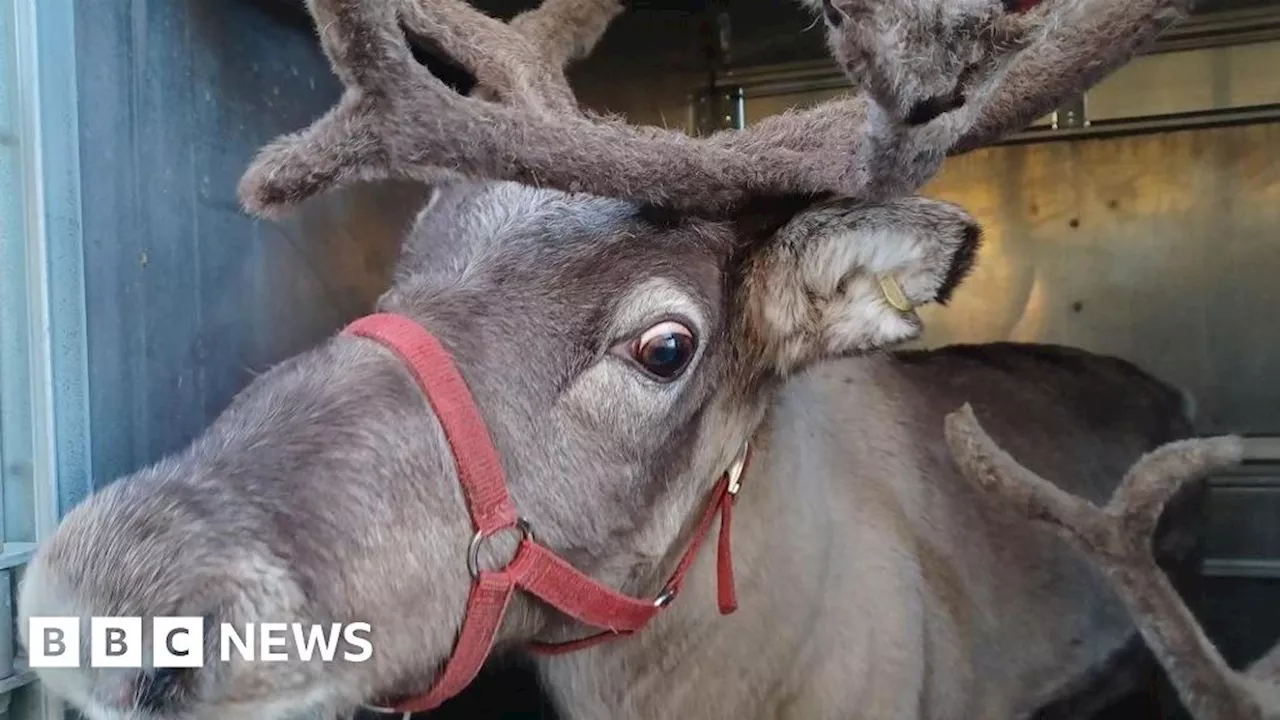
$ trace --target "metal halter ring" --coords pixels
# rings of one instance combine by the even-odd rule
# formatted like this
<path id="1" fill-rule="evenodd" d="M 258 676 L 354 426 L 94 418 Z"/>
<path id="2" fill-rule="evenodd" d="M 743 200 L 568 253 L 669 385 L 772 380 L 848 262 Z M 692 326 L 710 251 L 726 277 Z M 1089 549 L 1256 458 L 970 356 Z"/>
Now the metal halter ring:
<path id="1" fill-rule="evenodd" d="M 473 578 L 478 578 L 480 574 L 479 563 L 479 552 L 482 541 L 488 537 L 509 528 L 509 526 L 497 530 L 490 534 L 477 531 L 469 543 L 467 562 L 469 570 Z M 522 518 L 517 518 L 514 527 L 520 531 L 523 540 L 529 540 L 534 538 L 530 524 Z M 507 565 L 514 560 L 514 556 L 508 561 Z"/>
<path id="2" fill-rule="evenodd" d="M 678 593 L 677 589 L 673 587 L 667 587 L 657 596 L 653 602 L 653 605 L 657 608 L 662 608 L 666 606 L 675 599 Z"/>

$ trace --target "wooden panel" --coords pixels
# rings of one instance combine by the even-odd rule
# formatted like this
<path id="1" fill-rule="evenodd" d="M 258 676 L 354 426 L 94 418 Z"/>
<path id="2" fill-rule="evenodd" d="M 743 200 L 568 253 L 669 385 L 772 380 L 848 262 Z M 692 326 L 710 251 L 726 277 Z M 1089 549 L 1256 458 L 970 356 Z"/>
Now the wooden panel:
<path id="1" fill-rule="evenodd" d="M 994 147 L 951 159 L 923 194 L 959 202 L 976 216 L 986 231 L 976 270 L 947 307 L 926 307 L 923 345 L 1008 339 L 1062 343 L 1125 357 L 1194 393 L 1198 404 L 1200 431 L 1275 434 L 1280 420 L 1280 333 L 1262 330 L 1269 307 L 1280 301 L 1280 232 L 1280 124 L 1253 125 L 1081 141 Z"/>
<path id="2" fill-rule="evenodd" d="M 1280 103 L 1280 75 L 1275 69 L 1280 66 L 1280 41 L 1165 53 L 1137 58 L 1103 81 L 1089 91 L 1087 113 L 1090 120 L 1113 120 L 1136 117 L 1253 106 Z"/>

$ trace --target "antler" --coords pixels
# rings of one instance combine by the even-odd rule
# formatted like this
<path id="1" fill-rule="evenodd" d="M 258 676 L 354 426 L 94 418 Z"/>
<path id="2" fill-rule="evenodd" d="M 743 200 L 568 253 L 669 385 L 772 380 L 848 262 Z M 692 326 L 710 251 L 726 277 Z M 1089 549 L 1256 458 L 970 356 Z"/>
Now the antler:
<path id="1" fill-rule="evenodd" d="M 1074 2 L 1048 3 L 1031 10 L 1040 26 L 1037 39 L 1022 51 L 1015 54 L 1001 76 L 987 88 L 975 95 L 975 106 L 982 108 L 952 148 L 952 152 L 963 152 L 997 140 L 1007 134 L 1021 130 L 1036 119 L 1056 109 L 1065 101 L 1091 87 L 1137 54 L 1148 49 L 1162 32 L 1187 16 L 1196 0 L 1079 0 Z"/>
<path id="2" fill-rule="evenodd" d="M 828 30 L 828 47 L 851 81 L 863 87 L 894 116 L 921 123 L 943 115 L 952 152 L 969 150 L 1021 128 L 1091 86 L 1145 48 L 1166 28 L 1186 15 L 1193 0 L 977 0 L 961 3 L 938 0 L 803 0 L 823 12 Z"/>
<path id="3" fill-rule="evenodd" d="M 998 447 L 978 422 L 969 404 L 946 418 L 946 439 L 964 475 L 984 491 L 1002 498 L 1028 518 L 1047 524 L 1087 554 L 1101 568 L 1128 609 L 1189 711 L 1199 720 L 1274 720 L 1280 717 L 1280 644 L 1243 674 L 1230 668 L 1201 628 L 1153 557 L 1152 537 L 1164 507 L 1185 484 L 1241 461 L 1244 447 L 1239 437 L 1229 436 L 1173 442 L 1148 453 L 1133 466 L 1103 509 L 1065 492 L 1024 467 Z"/>
<path id="4" fill-rule="evenodd" d="M 562 111 L 572 103 L 568 92 L 547 81 L 555 64 L 534 54 L 553 41 L 522 42 L 514 28 L 479 13 L 459 0 L 433 0 L 420 4 L 395 0 L 308 0 L 325 51 L 346 89 L 340 104 L 305 131 L 279 139 L 262 150 L 240 184 L 241 201 L 253 212 L 270 216 L 315 194 L 350 182 L 396 177 L 432 182 L 453 173 L 638 199 L 676 207 L 733 205 L 774 188 L 788 188 L 800 193 L 820 192 L 831 187 L 864 187 L 868 173 L 847 159 L 866 154 L 868 114 L 860 99 L 824 109 L 825 114 L 806 122 L 773 122 L 770 138 L 806 140 L 813 130 L 825 131 L 826 168 L 805 168 L 812 154 L 786 150 L 786 142 L 762 141 L 756 132 L 732 142 L 700 142 L 677 132 L 629 126 L 618 120 Z M 416 63 L 398 26 L 402 7 L 404 20 L 467 66 L 480 83 L 508 96 L 506 105 L 458 95 Z M 617 7 L 614 0 L 583 0 L 582 6 Z M 524 26 L 542 26 L 526 16 Z"/>
<path id="5" fill-rule="evenodd" d="M 538 111 L 572 112 L 576 108 L 576 101 L 563 71 L 569 63 L 590 52 L 614 17 L 623 10 L 618 0 L 548 0 L 540 7 L 517 16 L 509 26 L 474 10 L 463 0 L 436 0 L 430 3 L 409 2 L 403 5 L 402 21 L 414 32 L 434 39 L 446 53 L 469 68 L 476 77 L 478 88 L 472 95 L 507 102 Z"/>
<path id="6" fill-rule="evenodd" d="M 760 197 L 838 195 L 872 200 L 912 193 L 934 176 L 947 152 L 967 137 L 989 138 L 1096 79 L 1098 67 L 1108 69 L 1127 58 L 1125 42 L 1101 46 L 1084 37 L 1097 18 L 1075 15 L 1073 8 L 1105 10 L 1134 30 L 1157 26 L 1154 9 L 1179 0 L 1048 0 L 1057 8 L 1025 22 L 1027 28 L 1043 27 L 1040 39 L 1026 43 L 1027 60 L 1008 59 L 1004 40 L 994 36 L 964 38 L 966 52 L 988 62 L 966 72 L 988 83 L 975 88 L 982 100 L 940 122 L 908 126 L 901 107 L 868 93 L 769 118 L 746 129 L 696 139 L 674 130 L 634 126 L 579 110 L 564 75 L 564 64 L 588 51 L 620 9 L 616 0 L 552 0 L 507 24 L 481 14 L 462 0 L 307 0 L 326 53 L 346 89 L 340 104 L 305 131 L 278 139 L 261 151 L 241 182 L 240 197 L 251 213 L 273 216 L 311 196 L 351 182 L 395 177 L 430 182 L 455 174 L 613 196 L 704 214 L 728 213 Z M 455 93 L 413 59 L 400 26 L 401 21 L 468 68 L 484 89 L 470 98 Z M 878 7 L 895 8 L 921 32 L 931 27 L 922 19 L 938 0 L 878 0 Z M 890 74 L 918 70 L 894 45 L 868 45 Z M 957 38 L 951 34 L 922 32 L 928 51 L 951 59 Z M 1046 66 L 1046 59 L 1065 56 L 1069 67 Z M 1051 81 L 1029 93 L 1039 73 Z M 1079 42 L 1066 56 L 1062 45 Z"/>

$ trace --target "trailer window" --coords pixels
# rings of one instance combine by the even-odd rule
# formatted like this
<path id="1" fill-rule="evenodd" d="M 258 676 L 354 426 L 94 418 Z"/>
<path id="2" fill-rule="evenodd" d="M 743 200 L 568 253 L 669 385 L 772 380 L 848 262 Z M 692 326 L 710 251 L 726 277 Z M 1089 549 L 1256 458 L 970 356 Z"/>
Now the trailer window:
<path id="1" fill-rule="evenodd" d="M 8 715 L 12 691 L 28 683 L 31 676 L 16 659 L 16 628 L 13 618 L 15 579 L 34 547 L 33 476 L 34 454 L 32 408 L 34 389 L 30 361 L 29 252 L 24 214 L 23 149 L 18 102 L 19 94 L 15 4 L 11 2 L 0 5 L 0 479 L 0 541 L 0 665 L 0 716 Z"/>

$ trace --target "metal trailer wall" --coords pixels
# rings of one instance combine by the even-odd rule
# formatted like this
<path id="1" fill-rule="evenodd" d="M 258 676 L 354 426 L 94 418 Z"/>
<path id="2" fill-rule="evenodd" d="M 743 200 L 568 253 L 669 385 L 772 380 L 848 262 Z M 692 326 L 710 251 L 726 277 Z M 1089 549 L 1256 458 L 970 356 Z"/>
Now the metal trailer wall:
<path id="1" fill-rule="evenodd" d="M 416 209 L 422 190 L 406 187 L 366 188 L 313 203 L 285 223 L 257 222 L 240 212 L 235 186 L 256 149 L 279 134 L 303 127 L 331 106 L 340 90 L 309 30 L 240 0 L 77 1 L 75 55 L 79 112 L 81 202 L 93 480 L 96 487 L 185 446 L 259 370 L 309 346 L 367 308 L 386 283 L 400 234 Z"/>

